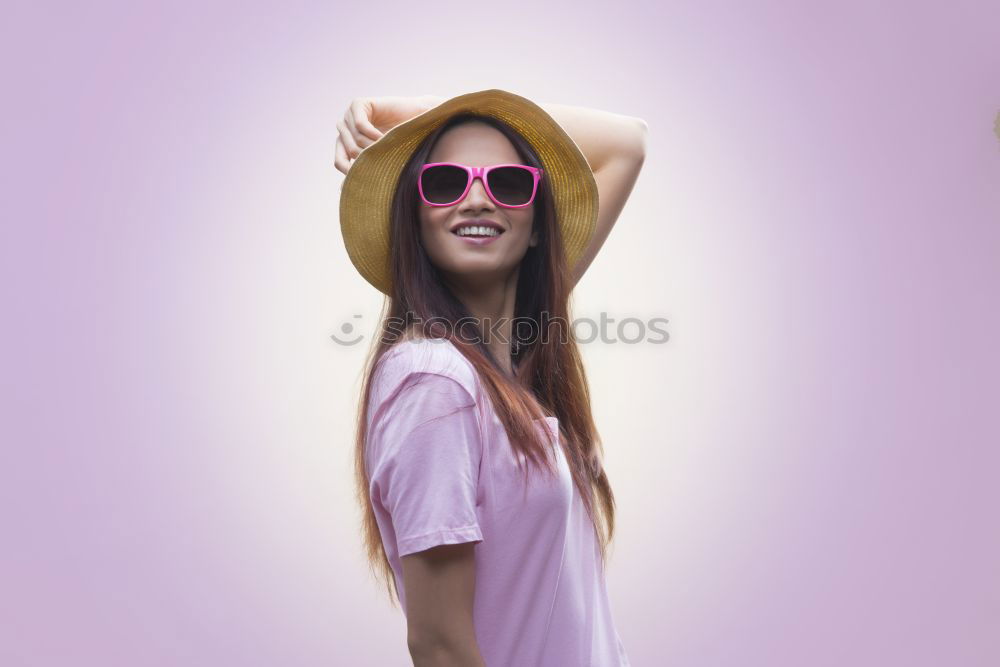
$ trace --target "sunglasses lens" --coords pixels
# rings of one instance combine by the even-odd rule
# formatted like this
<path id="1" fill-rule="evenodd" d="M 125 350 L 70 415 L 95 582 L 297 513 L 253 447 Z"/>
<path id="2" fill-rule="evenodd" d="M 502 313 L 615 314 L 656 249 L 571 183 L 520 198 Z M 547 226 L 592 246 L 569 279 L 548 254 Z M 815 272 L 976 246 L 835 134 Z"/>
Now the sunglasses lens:
<path id="1" fill-rule="evenodd" d="M 448 204 L 454 202 L 461 196 L 465 189 L 468 181 L 468 172 L 458 167 L 443 165 L 430 167 L 423 171 L 421 178 L 421 185 L 424 197 L 430 202 L 436 204 Z"/>
<path id="2" fill-rule="evenodd" d="M 527 169 L 514 166 L 496 168 L 490 171 L 488 176 L 489 186 L 492 193 L 501 203 L 513 206 L 524 205 L 531 200 L 534 184 L 534 175 Z"/>

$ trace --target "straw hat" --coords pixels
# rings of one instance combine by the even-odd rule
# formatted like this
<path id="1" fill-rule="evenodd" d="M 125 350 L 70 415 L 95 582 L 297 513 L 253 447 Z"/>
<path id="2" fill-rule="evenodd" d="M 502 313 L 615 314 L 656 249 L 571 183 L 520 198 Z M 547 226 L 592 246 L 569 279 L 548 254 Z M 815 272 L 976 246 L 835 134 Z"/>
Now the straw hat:
<path id="1" fill-rule="evenodd" d="M 349 169 L 342 185 L 340 199 L 340 223 L 345 246 L 353 265 L 369 283 L 388 296 L 391 292 L 390 242 L 390 218 L 391 204 L 397 182 L 406 163 L 424 138 L 456 113 L 469 112 L 501 119 L 522 135 L 538 154 L 551 192 L 565 247 L 568 265 L 572 268 L 581 257 L 595 229 L 598 210 L 598 194 L 596 182 L 587 160 L 576 144 L 555 120 L 537 104 L 521 96 L 499 89 L 488 89 L 454 97 L 392 128 L 372 144 L 361 151 Z"/>

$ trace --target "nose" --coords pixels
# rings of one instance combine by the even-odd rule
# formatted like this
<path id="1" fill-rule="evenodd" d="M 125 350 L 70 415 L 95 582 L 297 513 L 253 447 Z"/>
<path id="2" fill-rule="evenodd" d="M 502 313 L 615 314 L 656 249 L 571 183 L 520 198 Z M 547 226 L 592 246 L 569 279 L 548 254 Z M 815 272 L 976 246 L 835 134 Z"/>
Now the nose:
<path id="1" fill-rule="evenodd" d="M 460 210 L 480 210 L 484 208 L 492 208 L 493 204 L 487 193 L 484 185 L 481 176 L 477 175 L 473 180 L 469 191 L 460 204 Z"/>

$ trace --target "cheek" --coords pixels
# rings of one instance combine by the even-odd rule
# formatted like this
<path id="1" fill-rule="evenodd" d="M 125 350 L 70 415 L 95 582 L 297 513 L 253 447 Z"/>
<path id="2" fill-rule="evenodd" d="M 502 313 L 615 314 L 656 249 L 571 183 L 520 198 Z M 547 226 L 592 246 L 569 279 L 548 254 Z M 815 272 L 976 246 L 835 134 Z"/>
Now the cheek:
<path id="1" fill-rule="evenodd" d="M 516 217 L 512 219 L 512 227 L 519 239 L 527 243 L 531 237 L 533 229 L 534 214 L 530 211 L 519 211 Z"/>
<path id="2" fill-rule="evenodd" d="M 444 235 L 449 234 L 446 230 L 447 214 L 443 214 L 438 211 L 429 211 L 421 209 L 419 219 L 420 223 L 419 236 L 420 242 L 433 265 L 440 266 L 449 262 L 448 238 Z"/>
<path id="3" fill-rule="evenodd" d="M 420 234 L 421 240 L 426 246 L 435 243 L 435 236 L 433 232 L 439 228 L 440 224 L 436 219 L 436 211 L 429 210 L 425 207 L 420 209 L 419 219 L 420 223 Z"/>

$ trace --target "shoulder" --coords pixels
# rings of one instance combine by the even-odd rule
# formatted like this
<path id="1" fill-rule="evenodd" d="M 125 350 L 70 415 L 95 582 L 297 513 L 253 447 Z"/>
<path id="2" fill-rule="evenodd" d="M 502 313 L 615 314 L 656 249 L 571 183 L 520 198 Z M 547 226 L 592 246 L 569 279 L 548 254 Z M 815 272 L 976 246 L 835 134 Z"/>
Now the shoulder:
<path id="1" fill-rule="evenodd" d="M 475 368 L 450 341 L 444 339 L 422 338 L 411 338 L 395 343 L 379 360 L 373 370 L 370 405 L 373 410 L 392 398 L 404 388 L 412 385 L 414 380 L 430 376 L 439 383 L 456 384 L 474 400 L 478 393 L 478 380 Z"/>
<path id="2" fill-rule="evenodd" d="M 473 394 L 477 383 L 477 376 L 474 366 L 448 339 L 421 338 L 404 340 L 393 345 L 381 358 L 375 368 L 375 376 L 384 381 L 414 373 L 432 373 L 448 377 L 456 381 Z"/>

